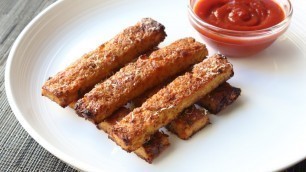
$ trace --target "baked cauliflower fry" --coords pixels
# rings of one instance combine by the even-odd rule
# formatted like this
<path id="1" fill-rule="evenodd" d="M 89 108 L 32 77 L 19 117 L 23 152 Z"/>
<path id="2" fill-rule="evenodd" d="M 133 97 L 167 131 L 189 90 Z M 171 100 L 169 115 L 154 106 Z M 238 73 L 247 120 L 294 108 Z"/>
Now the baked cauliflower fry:
<path id="1" fill-rule="evenodd" d="M 152 163 L 154 159 L 162 153 L 170 144 L 168 137 L 168 135 L 167 135 L 162 132 L 158 131 L 156 133 L 151 136 L 150 140 L 143 144 L 141 147 L 134 151 L 135 154 L 149 163 Z M 111 131 L 112 127 L 130 112 L 131 110 L 127 108 L 123 107 L 122 107 L 116 111 L 113 115 L 107 118 L 102 122 L 98 125 L 98 128 L 108 133 Z"/>
<path id="2" fill-rule="evenodd" d="M 47 97 L 60 105 L 60 106 L 65 107 L 72 102 L 77 100 L 86 92 L 93 88 L 94 85 L 111 75 L 114 72 L 142 54 L 157 46 L 166 37 L 165 28 L 163 25 L 150 18 L 144 18 L 135 25 L 127 28 L 117 35 L 112 39 L 96 48 L 96 49 L 84 55 L 69 66 L 64 70 L 58 73 L 53 77 L 46 81 L 42 87 L 42 95 Z"/>
<path id="3" fill-rule="evenodd" d="M 140 57 L 137 61 L 130 63 L 106 80 L 98 84 L 81 99 L 76 102 L 75 109 L 80 116 L 82 116 L 96 124 L 100 123 L 105 118 L 113 114 L 116 110 L 124 105 L 129 101 L 140 95 L 149 89 L 157 85 L 162 83 L 171 77 L 186 70 L 191 66 L 203 60 L 207 54 L 207 48 L 201 43 L 197 42 L 192 38 L 184 38 L 186 39 L 181 39 L 165 47 L 151 53 L 148 57 L 144 56 Z"/>
<path id="4" fill-rule="evenodd" d="M 232 66 L 224 56 L 218 54 L 209 58 L 194 66 L 191 72 L 188 72 L 183 75 L 178 77 L 169 84 L 143 103 L 141 107 L 135 109 L 131 112 L 115 125 L 110 133 L 109 137 L 125 150 L 129 152 L 137 149 L 145 142 L 160 128 L 166 125 L 176 118 L 184 109 L 190 106 L 224 82 L 234 75 Z"/>

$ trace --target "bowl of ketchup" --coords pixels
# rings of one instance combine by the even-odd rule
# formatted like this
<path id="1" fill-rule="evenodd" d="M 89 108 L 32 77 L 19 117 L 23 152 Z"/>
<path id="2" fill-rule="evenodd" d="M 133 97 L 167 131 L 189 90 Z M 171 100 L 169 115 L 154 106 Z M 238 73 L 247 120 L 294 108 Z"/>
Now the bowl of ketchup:
<path id="1" fill-rule="evenodd" d="M 253 55 L 263 50 L 269 46 L 280 36 L 286 31 L 289 26 L 293 11 L 292 6 L 289 0 L 190 0 L 189 11 L 189 19 L 192 25 L 200 34 L 206 43 L 224 55 L 236 57 L 247 56 Z"/>

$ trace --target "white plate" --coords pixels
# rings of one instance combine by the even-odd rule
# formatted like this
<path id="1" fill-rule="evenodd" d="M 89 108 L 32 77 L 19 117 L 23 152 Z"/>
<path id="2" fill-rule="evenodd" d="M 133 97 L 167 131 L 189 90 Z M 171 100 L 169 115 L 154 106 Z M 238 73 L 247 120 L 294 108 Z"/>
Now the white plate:
<path id="1" fill-rule="evenodd" d="M 291 26 L 287 33 L 271 47 L 256 57 L 250 58 L 229 59 L 234 64 L 235 76 L 229 81 L 235 86 L 242 87 L 242 96 L 219 116 L 212 116 L 212 124 L 197 134 L 188 141 L 182 141 L 171 135 L 171 146 L 151 166 L 133 154 L 129 154 L 123 151 L 107 138 L 106 134 L 97 130 L 92 124 L 79 117 L 69 108 L 64 109 L 47 99 L 41 96 L 41 87 L 46 79 L 65 67 L 73 60 L 111 38 L 124 28 L 135 23 L 143 17 L 152 17 L 165 25 L 168 36 L 161 46 L 165 45 L 181 37 L 193 36 L 198 40 L 202 41 L 190 25 L 187 19 L 187 0 L 146 0 L 110 0 L 106 1 L 96 0 L 66 0 L 55 3 L 35 18 L 24 30 L 20 35 L 13 46 L 7 62 L 6 75 L 6 90 L 9 102 L 18 120 L 34 139 L 45 148 L 59 158 L 80 169 L 88 171 L 235 171 L 270 171 L 284 168 L 305 158 L 306 152 L 306 118 L 305 114 L 306 80 L 306 69 L 305 46 L 306 34 L 304 14 L 306 3 L 301 1 L 294 1 L 294 14 Z M 210 49 L 210 55 L 215 51 Z"/>

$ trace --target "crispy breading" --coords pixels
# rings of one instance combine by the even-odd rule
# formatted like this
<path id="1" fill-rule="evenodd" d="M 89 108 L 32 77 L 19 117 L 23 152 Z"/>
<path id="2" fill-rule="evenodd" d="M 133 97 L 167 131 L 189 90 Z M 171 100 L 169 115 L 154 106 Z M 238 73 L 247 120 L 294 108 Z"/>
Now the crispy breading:
<path id="1" fill-rule="evenodd" d="M 209 124 L 209 119 L 207 110 L 197 107 L 197 105 L 192 105 L 179 114 L 177 118 L 176 118 L 167 125 L 167 129 L 175 134 L 180 138 L 186 140 L 188 139 L 197 132 L 203 128 L 208 124 Z"/>
<path id="2" fill-rule="evenodd" d="M 169 136 L 163 133 L 164 132 L 157 131 L 156 133 L 151 136 L 150 140 L 143 144 L 141 147 L 134 151 L 135 154 L 149 163 L 152 163 L 154 159 L 166 149 L 170 144 L 168 137 Z M 108 133 L 111 131 L 112 127 L 130 112 L 131 110 L 125 107 L 122 107 L 116 111 L 113 115 L 107 118 L 98 125 L 96 126 L 100 129 Z"/>
<path id="3" fill-rule="evenodd" d="M 198 101 L 198 104 L 207 109 L 210 113 L 215 114 L 219 113 L 220 111 L 224 109 L 231 104 L 239 97 L 241 93 L 241 90 L 242 89 L 231 86 L 228 82 L 224 83 L 218 87 L 210 93 Z"/>
<path id="4" fill-rule="evenodd" d="M 135 109 L 114 126 L 109 136 L 113 140 L 127 152 L 134 151 L 150 138 L 150 136 L 160 128 L 166 125 L 178 116 L 180 112 L 194 103 L 224 82 L 234 74 L 232 66 L 225 57 L 217 54 L 209 58 L 194 66 L 191 72 L 188 72 L 183 75 L 178 77 L 173 81 L 155 94 L 144 103 L 143 103 L 141 107 Z"/>
<path id="5" fill-rule="evenodd" d="M 167 84 L 163 83 L 161 84 L 160 84 L 149 90 L 137 97 L 132 100 L 132 103 L 136 106 L 134 107 L 139 107 L 149 98 L 155 94 Z"/>
<path id="6" fill-rule="evenodd" d="M 164 82 L 150 89 L 139 96 L 135 98 L 131 101 L 134 106 L 135 107 L 139 107 L 149 98 L 155 94 L 161 89 L 171 82 L 172 81 L 178 76 L 180 76 L 180 75 L 185 73 L 186 71 L 191 70 L 190 68 L 182 72 L 181 73 L 169 78 Z"/>
<path id="7" fill-rule="evenodd" d="M 62 71 L 58 73 L 53 77 L 46 81 L 42 88 L 42 95 L 49 98 L 63 107 L 65 107 L 77 99 L 96 84 L 102 80 L 109 76 L 127 63 L 153 48 L 163 41 L 166 36 L 163 25 L 150 18 L 144 18 L 135 25 L 127 28 L 117 35 L 112 39 L 96 48 L 96 49 L 86 54 Z"/>
<path id="8" fill-rule="evenodd" d="M 88 93 L 76 103 L 75 109 L 78 114 L 97 124 L 110 115 L 117 109 L 125 104 L 129 101 L 143 93 L 147 90 L 163 82 L 172 76 L 184 71 L 192 65 L 203 60 L 207 54 L 207 48 L 201 43 L 197 42 L 192 38 L 184 38 L 186 39 L 181 39 L 165 47 L 151 53 L 149 57 L 141 56 L 136 62 L 130 63 L 105 81 L 98 84 Z"/>

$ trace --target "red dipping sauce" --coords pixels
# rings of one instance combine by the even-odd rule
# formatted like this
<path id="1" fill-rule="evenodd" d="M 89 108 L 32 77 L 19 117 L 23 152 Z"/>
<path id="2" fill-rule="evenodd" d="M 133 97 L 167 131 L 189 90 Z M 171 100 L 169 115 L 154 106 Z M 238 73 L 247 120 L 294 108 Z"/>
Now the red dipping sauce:
<path id="1" fill-rule="evenodd" d="M 271 44 L 287 29 L 292 12 L 291 3 L 287 0 L 285 7 L 290 7 L 290 9 L 286 9 L 277 2 L 273 0 L 191 0 L 191 5 L 190 20 L 195 29 L 199 32 L 207 43 L 214 48 L 224 54 L 230 56 L 245 56 L 255 54 L 269 46 Z"/>

